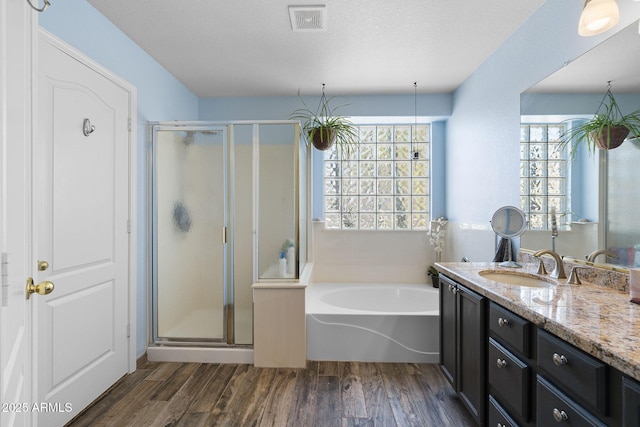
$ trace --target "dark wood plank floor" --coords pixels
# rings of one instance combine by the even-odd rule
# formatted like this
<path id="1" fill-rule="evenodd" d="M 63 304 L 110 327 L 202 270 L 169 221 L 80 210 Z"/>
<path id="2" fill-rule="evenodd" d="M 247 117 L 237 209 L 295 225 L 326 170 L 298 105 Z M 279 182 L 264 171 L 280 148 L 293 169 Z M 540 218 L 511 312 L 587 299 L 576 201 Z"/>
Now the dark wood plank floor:
<path id="1" fill-rule="evenodd" d="M 150 362 L 141 360 L 136 371 L 124 378 L 68 425 L 73 426 L 303 426 L 474 426 L 473 422 L 435 364 L 364 363 L 356 362 L 308 362 L 306 369 L 286 369 L 256 368 L 251 365 Z"/>

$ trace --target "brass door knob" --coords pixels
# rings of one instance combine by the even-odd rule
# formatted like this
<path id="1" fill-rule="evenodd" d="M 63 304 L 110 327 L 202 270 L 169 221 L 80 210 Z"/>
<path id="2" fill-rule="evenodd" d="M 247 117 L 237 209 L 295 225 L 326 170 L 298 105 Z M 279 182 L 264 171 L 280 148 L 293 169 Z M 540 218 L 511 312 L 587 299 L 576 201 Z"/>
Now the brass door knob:
<path id="1" fill-rule="evenodd" d="M 54 290 L 54 286 L 53 282 L 49 281 L 44 281 L 37 284 L 38 285 L 34 284 L 33 280 L 31 277 L 27 280 L 26 287 L 26 299 L 29 299 L 31 294 L 36 293 L 42 295 L 46 295 L 50 293 Z"/>

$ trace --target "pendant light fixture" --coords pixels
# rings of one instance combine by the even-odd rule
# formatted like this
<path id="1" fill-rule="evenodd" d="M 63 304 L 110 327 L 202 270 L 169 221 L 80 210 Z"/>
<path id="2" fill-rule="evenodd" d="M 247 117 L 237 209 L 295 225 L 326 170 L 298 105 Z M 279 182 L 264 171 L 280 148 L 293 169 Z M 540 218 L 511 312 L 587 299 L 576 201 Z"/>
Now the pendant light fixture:
<path id="1" fill-rule="evenodd" d="M 578 34 L 582 36 L 593 36 L 604 32 L 615 26 L 619 21 L 619 9 L 615 0 L 586 0 L 582 13 L 579 20 Z"/>

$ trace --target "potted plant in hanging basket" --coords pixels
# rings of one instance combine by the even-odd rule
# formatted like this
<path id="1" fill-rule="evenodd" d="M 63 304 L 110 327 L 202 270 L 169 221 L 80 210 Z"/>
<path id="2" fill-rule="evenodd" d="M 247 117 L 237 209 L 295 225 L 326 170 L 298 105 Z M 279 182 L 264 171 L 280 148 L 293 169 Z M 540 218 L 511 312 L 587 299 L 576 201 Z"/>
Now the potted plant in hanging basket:
<path id="1" fill-rule="evenodd" d="M 324 91 L 324 84 L 321 98 L 318 106 L 315 111 L 308 107 L 303 98 L 297 93 L 305 107 L 298 109 L 293 112 L 290 118 L 302 121 L 302 132 L 309 142 L 318 150 L 323 151 L 330 149 L 335 144 L 347 153 L 351 151 L 357 143 L 357 133 L 354 124 L 347 118 L 336 114 L 336 111 L 342 106 L 334 107 L 329 106 L 334 97 L 327 98 Z"/>
<path id="2" fill-rule="evenodd" d="M 593 118 L 569 129 L 560 137 L 563 144 L 571 143 L 571 152 L 574 153 L 578 145 L 582 143 L 586 143 L 587 147 L 592 154 L 597 149 L 614 149 L 621 145 L 626 138 L 640 138 L 640 109 L 626 115 L 623 115 L 613 95 L 609 86 L 601 103 Z"/>

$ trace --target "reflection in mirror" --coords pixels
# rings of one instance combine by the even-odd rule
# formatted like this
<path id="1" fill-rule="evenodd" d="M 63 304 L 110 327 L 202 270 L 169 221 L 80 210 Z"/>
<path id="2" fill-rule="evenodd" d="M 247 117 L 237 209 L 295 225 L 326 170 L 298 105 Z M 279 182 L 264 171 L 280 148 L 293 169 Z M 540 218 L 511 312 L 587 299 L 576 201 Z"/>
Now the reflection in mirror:
<path id="1" fill-rule="evenodd" d="M 518 268 L 523 266 L 517 263 L 513 260 L 513 256 L 512 239 L 521 235 L 524 231 L 526 227 L 526 222 L 524 212 L 516 207 L 510 206 L 503 206 L 496 211 L 492 217 L 491 224 L 493 231 L 502 238 L 498 246 L 498 252 L 495 258 L 505 258 L 501 253 L 506 252 L 506 259 L 500 266 L 505 267 Z"/>
<path id="2" fill-rule="evenodd" d="M 617 258 L 598 256 L 597 262 L 640 267 L 640 223 L 637 219 L 637 208 L 640 204 L 640 186 L 633 183 L 640 182 L 640 168 L 634 167 L 640 160 L 640 142 L 628 140 L 618 148 L 590 155 L 584 148 L 572 159 L 569 155 L 564 166 L 557 162 L 562 153 L 554 152 L 558 126 L 569 126 L 581 120 L 591 118 L 596 111 L 609 82 L 624 114 L 640 108 L 640 56 L 629 52 L 640 52 L 640 36 L 635 22 L 526 91 L 521 96 L 521 208 L 525 211 L 530 227 L 521 240 L 521 247 L 535 250 L 552 247 L 552 239 L 550 210 L 556 208 L 559 232 L 555 242 L 559 254 L 582 260 L 595 251 L 605 249 L 616 253 Z M 544 195 L 537 194 L 544 189 Z"/>
<path id="3" fill-rule="evenodd" d="M 511 238 L 516 237 L 522 234 L 526 226 L 524 213 L 518 208 L 510 206 L 505 206 L 498 209 L 493 215 L 491 223 L 493 231 L 501 237 Z"/>

